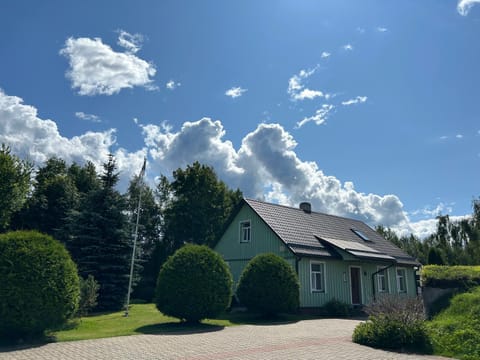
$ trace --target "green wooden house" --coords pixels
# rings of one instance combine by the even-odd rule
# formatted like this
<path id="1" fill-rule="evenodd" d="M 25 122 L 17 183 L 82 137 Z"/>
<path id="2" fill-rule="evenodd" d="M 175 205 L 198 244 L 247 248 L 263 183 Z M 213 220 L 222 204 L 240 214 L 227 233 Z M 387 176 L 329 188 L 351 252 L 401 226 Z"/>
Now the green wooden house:
<path id="1" fill-rule="evenodd" d="M 301 203 L 299 208 L 288 207 L 249 199 L 244 199 L 233 215 L 224 233 L 215 248 L 223 257 L 231 269 L 236 285 L 246 264 L 256 255 L 262 253 L 274 253 L 284 258 L 295 269 L 300 281 L 300 307 L 305 308 L 320 307 L 332 299 L 336 299 L 348 304 L 357 305 L 368 304 L 380 294 L 404 294 L 408 296 L 417 296 L 417 286 L 415 271 L 420 264 L 413 258 L 385 239 L 364 223 L 360 221 L 311 211 L 310 203 Z"/>

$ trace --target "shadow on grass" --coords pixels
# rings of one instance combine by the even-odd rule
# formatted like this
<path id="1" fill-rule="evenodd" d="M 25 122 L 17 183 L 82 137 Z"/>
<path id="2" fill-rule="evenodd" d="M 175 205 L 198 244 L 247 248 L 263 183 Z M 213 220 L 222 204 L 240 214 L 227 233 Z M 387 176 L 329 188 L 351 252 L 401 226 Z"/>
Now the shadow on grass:
<path id="1" fill-rule="evenodd" d="M 211 324 L 199 323 L 172 322 L 142 326 L 134 330 L 137 332 L 142 334 L 161 335 L 184 335 L 220 331 L 224 329 L 224 326 Z"/>

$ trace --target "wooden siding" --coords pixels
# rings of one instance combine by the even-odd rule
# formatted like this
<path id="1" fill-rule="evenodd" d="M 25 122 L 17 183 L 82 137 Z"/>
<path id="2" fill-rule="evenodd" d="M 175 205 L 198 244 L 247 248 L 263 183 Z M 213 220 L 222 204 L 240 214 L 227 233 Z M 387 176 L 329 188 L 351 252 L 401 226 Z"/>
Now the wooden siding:
<path id="1" fill-rule="evenodd" d="M 219 241 L 215 249 L 219 253 L 220 253 L 229 266 L 236 284 L 244 268 L 248 261 L 258 254 L 267 253 L 273 253 L 287 260 L 294 268 L 295 264 L 295 258 L 293 254 L 276 235 L 252 209 L 248 206 L 243 206 Z M 240 242 L 240 222 L 249 220 L 251 225 L 251 238 L 250 242 Z"/>

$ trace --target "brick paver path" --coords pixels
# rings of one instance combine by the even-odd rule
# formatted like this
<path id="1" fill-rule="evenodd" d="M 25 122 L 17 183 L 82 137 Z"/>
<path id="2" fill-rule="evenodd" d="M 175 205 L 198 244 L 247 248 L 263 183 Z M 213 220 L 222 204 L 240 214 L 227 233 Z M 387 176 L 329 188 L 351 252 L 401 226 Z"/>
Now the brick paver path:
<path id="1" fill-rule="evenodd" d="M 5 352 L 0 352 L 0 360 L 9 359 L 27 360 L 34 359 L 48 360 L 65 359 L 93 360 L 102 359 L 164 359 L 187 360 L 244 359 L 254 360 L 335 359 L 354 359 L 359 360 L 390 359 L 394 360 L 409 359 L 441 359 L 441 357 L 400 354 L 373 349 L 352 343 L 351 338 L 353 330 L 360 321 L 354 320 L 321 319 L 317 320 L 308 320 L 282 325 L 250 325 L 230 327 L 217 331 L 189 334 L 140 335 L 102 339 L 48 344 L 34 348 Z"/>

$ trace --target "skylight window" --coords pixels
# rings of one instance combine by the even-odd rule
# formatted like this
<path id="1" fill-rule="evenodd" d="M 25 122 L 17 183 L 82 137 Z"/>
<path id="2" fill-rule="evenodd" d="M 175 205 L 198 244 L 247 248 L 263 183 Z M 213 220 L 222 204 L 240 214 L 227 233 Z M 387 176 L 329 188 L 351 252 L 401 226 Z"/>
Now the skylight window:
<path id="1" fill-rule="evenodd" d="M 367 235 L 366 235 L 362 232 L 358 230 L 352 228 L 351 230 L 358 236 L 363 240 L 366 241 L 371 241 Z"/>

